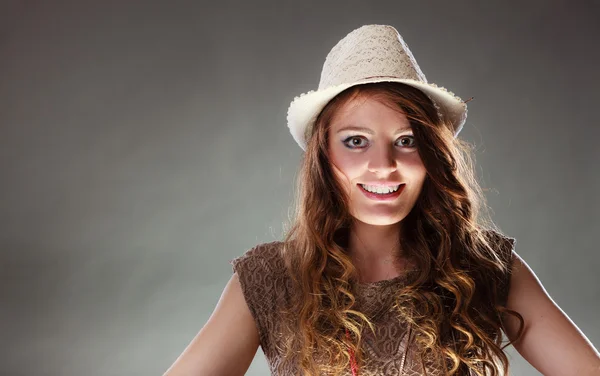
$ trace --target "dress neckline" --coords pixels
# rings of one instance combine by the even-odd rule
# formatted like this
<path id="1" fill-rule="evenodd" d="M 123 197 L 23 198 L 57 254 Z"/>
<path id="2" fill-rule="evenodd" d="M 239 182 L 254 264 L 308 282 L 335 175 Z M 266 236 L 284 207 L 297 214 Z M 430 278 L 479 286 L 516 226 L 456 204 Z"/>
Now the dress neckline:
<path id="1" fill-rule="evenodd" d="M 390 279 L 386 279 L 373 282 L 357 282 L 356 285 L 360 288 L 366 289 L 370 289 L 388 286 L 403 283 L 407 280 L 409 276 L 419 271 L 414 269 L 410 270 L 404 272 L 398 276 L 394 277 Z"/>

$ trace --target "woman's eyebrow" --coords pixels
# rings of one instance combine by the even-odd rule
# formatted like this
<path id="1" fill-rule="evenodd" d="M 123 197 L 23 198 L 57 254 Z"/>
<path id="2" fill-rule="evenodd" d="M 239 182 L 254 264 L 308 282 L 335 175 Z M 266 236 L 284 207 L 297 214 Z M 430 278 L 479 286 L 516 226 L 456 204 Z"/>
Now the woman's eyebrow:
<path id="1" fill-rule="evenodd" d="M 342 128 L 335 133 L 339 133 L 345 131 L 358 131 L 366 133 L 373 135 L 375 134 L 375 132 L 369 128 L 350 125 Z M 395 131 L 395 134 L 400 133 L 404 131 L 411 130 L 411 126 L 400 128 Z"/>

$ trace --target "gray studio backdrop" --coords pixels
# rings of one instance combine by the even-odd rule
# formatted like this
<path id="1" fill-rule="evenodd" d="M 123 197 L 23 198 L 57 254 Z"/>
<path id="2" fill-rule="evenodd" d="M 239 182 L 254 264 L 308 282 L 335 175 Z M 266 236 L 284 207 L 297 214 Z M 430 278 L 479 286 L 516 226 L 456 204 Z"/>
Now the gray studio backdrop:
<path id="1" fill-rule="evenodd" d="M 289 134 L 285 122 L 286 108 L 295 95 L 316 88 L 326 52 L 343 36 L 364 23 L 394 24 L 411 48 L 429 80 L 451 89 L 465 99 L 474 96 L 462 137 L 476 143 L 478 168 L 496 221 L 507 234 L 517 238 L 517 250 L 529 262 L 553 298 L 598 347 L 600 343 L 599 168 L 598 125 L 600 36 L 598 1 L 385 1 L 215 1 L 11 1 L 0 2 L 0 375 L 47 376 L 161 375 L 208 319 L 232 270 L 228 261 L 257 243 L 278 239 L 288 213 L 300 150 Z M 511 349 L 515 375 L 538 375 Z M 269 374 L 260 349 L 248 375 Z"/>

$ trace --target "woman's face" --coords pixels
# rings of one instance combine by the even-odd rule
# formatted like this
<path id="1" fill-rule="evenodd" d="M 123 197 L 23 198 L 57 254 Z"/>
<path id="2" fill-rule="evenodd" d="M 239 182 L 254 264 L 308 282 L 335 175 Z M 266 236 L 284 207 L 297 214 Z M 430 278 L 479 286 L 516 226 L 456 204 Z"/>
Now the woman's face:
<path id="1" fill-rule="evenodd" d="M 418 153 L 410 124 L 405 115 L 371 98 L 352 99 L 338 110 L 332 119 L 329 131 L 329 152 L 334 173 L 350 198 L 349 209 L 352 216 L 362 222 L 374 225 L 389 225 L 397 223 L 406 217 L 415 204 L 423 185 L 426 174 L 425 168 Z M 374 188 L 380 188 L 380 193 L 366 192 Z M 397 191 L 386 194 L 388 186 Z"/>

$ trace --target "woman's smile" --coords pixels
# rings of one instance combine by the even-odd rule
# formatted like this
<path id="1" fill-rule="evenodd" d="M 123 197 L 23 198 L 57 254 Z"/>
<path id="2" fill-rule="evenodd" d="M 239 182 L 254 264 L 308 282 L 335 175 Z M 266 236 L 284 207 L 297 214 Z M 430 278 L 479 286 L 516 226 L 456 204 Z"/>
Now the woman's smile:
<path id="1" fill-rule="evenodd" d="M 392 186 L 388 188 L 375 187 L 371 186 L 363 186 L 363 184 L 356 184 L 359 188 L 367 198 L 374 200 L 383 201 L 391 201 L 397 199 L 401 194 L 404 189 L 405 184 L 401 184 L 397 186 Z"/>

